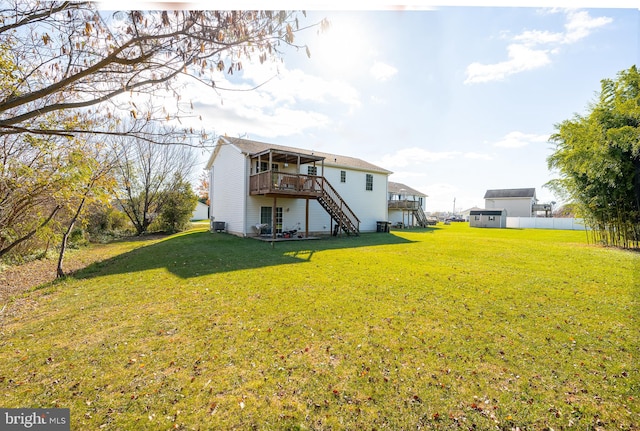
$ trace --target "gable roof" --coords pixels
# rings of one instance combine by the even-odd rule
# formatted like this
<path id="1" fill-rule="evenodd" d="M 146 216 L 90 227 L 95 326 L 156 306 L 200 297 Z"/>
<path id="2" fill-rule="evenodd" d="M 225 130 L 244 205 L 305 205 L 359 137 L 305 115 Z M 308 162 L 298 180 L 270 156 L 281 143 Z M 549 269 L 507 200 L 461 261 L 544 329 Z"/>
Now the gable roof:
<path id="1" fill-rule="evenodd" d="M 292 147 L 262 142 L 239 138 L 227 137 L 221 137 L 218 141 L 218 146 L 224 144 L 230 144 L 236 146 L 243 154 L 252 155 L 273 149 L 294 154 L 308 155 L 314 158 L 324 158 L 324 165 L 329 166 L 351 168 L 351 169 L 375 172 L 386 174 L 391 174 L 392 172 L 358 158 Z M 213 157 L 216 152 L 215 150 L 206 167 L 209 168 L 213 161 Z"/>
<path id="2" fill-rule="evenodd" d="M 390 181 L 388 181 L 388 192 L 393 193 L 400 194 L 403 189 L 407 195 L 427 197 L 429 196 L 408 186 L 404 184 Z"/>
<path id="3" fill-rule="evenodd" d="M 520 188 L 518 189 L 501 189 L 487 190 L 485 194 L 484 199 L 490 199 L 513 198 L 535 198 L 535 188 Z"/>

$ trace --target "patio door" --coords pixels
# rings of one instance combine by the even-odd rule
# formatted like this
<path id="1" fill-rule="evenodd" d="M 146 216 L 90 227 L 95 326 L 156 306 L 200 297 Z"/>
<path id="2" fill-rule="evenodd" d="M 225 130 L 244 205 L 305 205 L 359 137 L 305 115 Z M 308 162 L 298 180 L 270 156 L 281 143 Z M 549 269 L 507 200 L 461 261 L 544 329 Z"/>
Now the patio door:
<path id="1" fill-rule="evenodd" d="M 273 217 L 272 219 L 273 208 L 265 206 L 261 207 L 260 222 L 262 224 L 268 224 L 268 233 L 270 233 L 273 226 Z M 283 207 L 276 207 L 275 215 L 276 229 L 276 233 L 282 233 L 283 211 Z"/>

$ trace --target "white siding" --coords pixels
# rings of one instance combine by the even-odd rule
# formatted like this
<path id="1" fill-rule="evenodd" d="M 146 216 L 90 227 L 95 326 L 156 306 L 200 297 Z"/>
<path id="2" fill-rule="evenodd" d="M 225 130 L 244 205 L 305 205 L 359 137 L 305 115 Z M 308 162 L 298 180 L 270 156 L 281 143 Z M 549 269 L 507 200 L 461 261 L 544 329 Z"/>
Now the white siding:
<path id="1" fill-rule="evenodd" d="M 372 232 L 376 231 L 378 221 L 388 221 L 387 186 L 388 177 L 386 174 L 355 170 L 351 170 L 341 167 L 325 166 L 325 177 L 332 185 L 353 211 L 360 220 L 360 232 Z M 369 191 L 365 189 L 367 173 L 373 175 L 373 190 Z M 346 183 L 340 183 L 340 171 L 346 170 Z M 326 219 L 329 220 L 328 214 Z"/>
<path id="2" fill-rule="evenodd" d="M 197 204 L 192 216 L 191 220 L 206 220 L 208 217 L 208 206 L 205 204 L 201 202 L 197 202 Z"/>
<path id="3" fill-rule="evenodd" d="M 239 235 L 245 235 L 245 200 L 248 193 L 247 179 L 248 175 L 246 170 L 247 162 L 245 157 L 234 145 L 222 145 L 213 163 L 210 181 L 210 217 L 216 221 L 226 222 L 227 232 Z"/>
<path id="4" fill-rule="evenodd" d="M 507 209 L 507 216 L 512 217 L 528 217 L 532 216 L 532 212 L 533 198 L 506 198 L 502 199 L 485 199 L 485 209 Z"/>

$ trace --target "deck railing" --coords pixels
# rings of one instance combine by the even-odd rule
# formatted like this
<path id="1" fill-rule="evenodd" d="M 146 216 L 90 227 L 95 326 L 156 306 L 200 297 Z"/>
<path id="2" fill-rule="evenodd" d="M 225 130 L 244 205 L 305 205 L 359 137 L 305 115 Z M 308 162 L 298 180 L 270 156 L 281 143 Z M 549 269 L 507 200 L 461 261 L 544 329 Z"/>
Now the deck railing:
<path id="1" fill-rule="evenodd" d="M 408 200 L 404 199 L 406 200 L 389 200 L 388 203 L 388 208 L 391 209 L 397 209 L 416 210 L 420 207 L 419 202 L 414 200 Z"/>
<path id="2" fill-rule="evenodd" d="M 269 193 L 288 194 L 321 194 L 322 191 L 318 182 L 314 180 L 317 176 L 312 176 L 300 174 L 272 171 L 265 171 L 250 176 L 250 193 L 255 194 L 265 194 Z"/>

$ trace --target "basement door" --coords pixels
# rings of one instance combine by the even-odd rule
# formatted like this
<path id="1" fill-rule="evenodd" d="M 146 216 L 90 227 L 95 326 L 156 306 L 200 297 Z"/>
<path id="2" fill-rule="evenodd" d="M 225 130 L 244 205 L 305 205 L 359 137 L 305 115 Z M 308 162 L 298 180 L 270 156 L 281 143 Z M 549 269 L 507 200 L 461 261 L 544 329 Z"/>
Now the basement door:
<path id="1" fill-rule="evenodd" d="M 271 230 L 273 226 L 272 218 L 273 208 L 264 206 L 261 207 L 260 222 L 262 224 L 267 224 L 268 226 L 267 233 L 271 233 Z M 276 233 L 282 233 L 283 215 L 283 207 L 276 207 L 275 215 L 276 227 Z"/>

